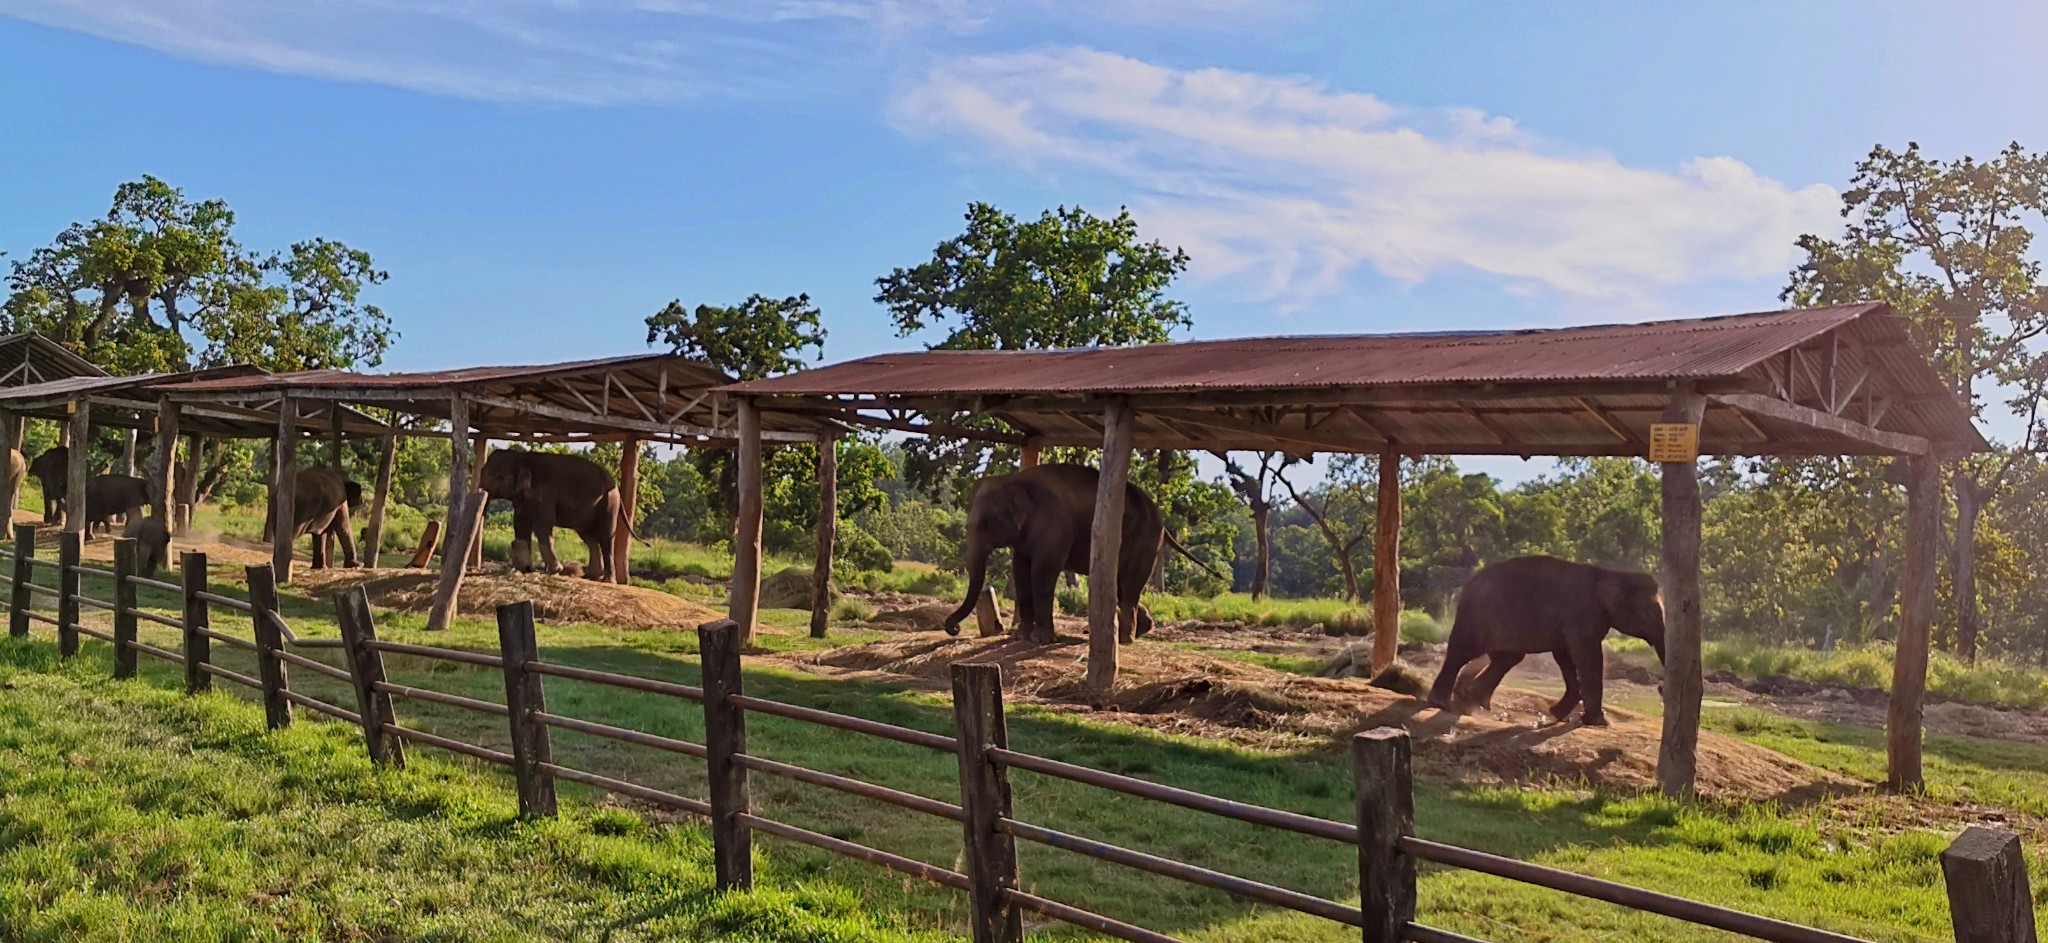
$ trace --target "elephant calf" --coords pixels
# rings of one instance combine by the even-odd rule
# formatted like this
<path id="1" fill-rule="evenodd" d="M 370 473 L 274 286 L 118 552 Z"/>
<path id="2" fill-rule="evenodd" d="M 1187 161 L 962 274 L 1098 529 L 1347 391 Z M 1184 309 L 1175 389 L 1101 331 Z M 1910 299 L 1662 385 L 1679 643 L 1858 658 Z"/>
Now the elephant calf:
<path id="1" fill-rule="evenodd" d="M 158 570 L 168 563 L 170 535 L 164 522 L 153 516 L 138 515 L 130 517 L 122 536 L 137 540 L 138 564 L 143 575 L 154 576 Z"/>
<path id="2" fill-rule="evenodd" d="M 524 573 L 532 570 L 531 544 L 537 539 L 544 566 L 552 573 L 560 566 L 552 546 L 555 528 L 569 528 L 585 540 L 590 562 L 583 575 L 591 580 L 611 581 L 613 570 L 613 540 L 620 522 L 621 497 L 610 472 L 582 455 L 506 450 L 492 452 L 478 474 L 479 486 L 492 500 L 507 500 L 512 506 L 515 539 L 512 550 L 513 563 Z"/>
<path id="3" fill-rule="evenodd" d="M 112 517 L 116 515 L 134 516 L 136 511 L 150 504 L 151 489 L 147 480 L 133 476 L 108 474 L 96 476 L 88 480 L 84 505 L 87 526 L 86 533 L 90 536 L 96 524 L 102 533 L 108 529 Z"/>
<path id="4" fill-rule="evenodd" d="M 1563 721 L 1583 699 L 1583 724 L 1606 726 L 1603 708 L 1604 658 L 1602 640 L 1610 629 L 1646 640 L 1663 659 L 1664 616 L 1658 585 L 1649 574 L 1598 567 L 1546 556 L 1531 556 L 1507 560 L 1485 567 L 1472 577 L 1461 593 L 1445 659 L 1429 694 L 1430 703 L 1445 710 L 1470 705 L 1485 708 L 1504 676 L 1529 653 L 1552 652 L 1567 689 L 1549 713 Z M 1461 669 L 1481 655 L 1489 657 L 1484 670 L 1465 684 L 1460 684 Z"/>
<path id="5" fill-rule="evenodd" d="M 63 510 L 68 489 L 68 447 L 57 446 L 40 453 L 28 467 L 28 473 L 38 480 L 44 496 L 44 524 L 56 524 Z"/>
<path id="6" fill-rule="evenodd" d="M 342 469 L 330 465 L 301 469 L 294 479 L 294 528 L 284 540 L 293 541 L 304 535 L 312 534 L 311 563 L 313 569 L 324 569 L 330 565 L 328 542 L 329 538 L 339 540 L 343 556 L 343 566 L 352 568 L 359 565 L 354 535 L 350 526 L 350 508 L 361 503 L 361 485 L 347 478 Z M 274 516 L 266 514 L 265 530 L 275 541 Z"/>

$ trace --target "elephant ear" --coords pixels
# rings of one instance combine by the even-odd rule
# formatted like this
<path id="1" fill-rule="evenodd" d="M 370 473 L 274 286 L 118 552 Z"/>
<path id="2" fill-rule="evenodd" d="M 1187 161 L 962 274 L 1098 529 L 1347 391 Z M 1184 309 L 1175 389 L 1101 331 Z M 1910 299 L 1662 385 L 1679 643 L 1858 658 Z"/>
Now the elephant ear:
<path id="1" fill-rule="evenodd" d="M 528 462 L 522 459 L 514 464 L 513 477 L 513 493 L 522 496 L 529 494 L 532 488 L 532 475 Z"/>

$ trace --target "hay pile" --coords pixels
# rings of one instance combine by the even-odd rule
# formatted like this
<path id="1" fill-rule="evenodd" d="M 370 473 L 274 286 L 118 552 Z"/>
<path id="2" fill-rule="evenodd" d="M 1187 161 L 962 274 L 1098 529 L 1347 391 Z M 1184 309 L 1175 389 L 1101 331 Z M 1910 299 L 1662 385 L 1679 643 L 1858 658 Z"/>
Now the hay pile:
<path id="1" fill-rule="evenodd" d="M 492 619 L 499 605 L 530 599 L 538 621 L 557 624 L 599 624 L 635 629 L 693 629 L 703 623 L 723 618 L 724 613 L 661 591 L 556 575 L 528 574 L 489 567 L 466 575 L 457 597 L 458 614 Z M 373 606 L 401 611 L 426 612 L 438 582 L 438 572 L 412 569 L 330 569 L 318 571 L 302 568 L 294 575 L 295 590 L 326 599 L 358 586 L 366 587 Z"/>
<path id="2" fill-rule="evenodd" d="M 1013 701 L 1033 701 L 1138 725 L 1270 748 L 1298 748 L 1325 744 L 1368 728 L 1399 725 L 1413 733 L 1422 774 L 1436 779 L 1506 782 L 1556 781 L 1632 791 L 1655 788 L 1655 766 L 1661 732 L 1659 721 L 1609 706 L 1610 728 L 1588 728 L 1574 724 L 1538 724 L 1551 697 L 1505 686 L 1498 691 L 1491 715 L 1459 717 L 1436 710 L 1422 701 L 1354 678 L 1311 678 L 1145 642 L 1120 650 L 1118 688 L 1104 697 L 1091 697 L 1082 690 L 1087 645 L 1084 639 L 1064 635 L 1053 645 L 1037 646 L 1009 638 L 984 639 L 917 636 L 823 651 L 772 655 L 774 660 L 826 675 L 887 676 L 934 688 L 946 686 L 953 662 L 997 663 L 1003 667 L 1006 695 Z M 1702 732 L 1698 755 L 1701 794 L 1728 801 L 1805 800 L 1855 788 L 1850 781 L 1747 742 Z"/>

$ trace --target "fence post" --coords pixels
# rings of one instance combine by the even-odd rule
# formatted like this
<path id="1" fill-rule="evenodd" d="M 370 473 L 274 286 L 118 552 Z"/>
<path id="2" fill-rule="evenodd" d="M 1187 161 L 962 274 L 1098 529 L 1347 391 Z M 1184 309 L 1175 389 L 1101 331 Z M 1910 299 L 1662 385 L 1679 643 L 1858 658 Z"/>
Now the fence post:
<path id="1" fill-rule="evenodd" d="M 956 664 L 952 666 L 953 699 L 965 835 L 965 866 L 970 885 L 974 943 L 1013 943 L 1022 939 L 1021 914 L 1004 892 L 1018 887 L 1018 873 L 1014 838 L 997 830 L 997 821 L 1012 816 L 1012 792 L 1005 769 L 988 754 L 991 748 L 1008 748 L 1000 667 L 993 664 Z"/>
<path id="2" fill-rule="evenodd" d="M 550 730 L 536 715 L 546 712 L 542 676 L 527 669 L 527 663 L 537 660 L 537 642 L 532 602 L 525 601 L 499 606 L 497 611 L 516 784 L 522 816 L 553 817 L 557 810 L 554 776 L 546 767 L 552 764 Z"/>
<path id="3" fill-rule="evenodd" d="M 34 578 L 32 561 L 34 557 L 37 528 L 34 524 L 15 524 L 14 529 L 14 552 L 10 618 L 10 635 L 17 638 L 28 636 L 30 621 L 28 614 L 32 606 L 32 595 L 29 586 Z"/>
<path id="4" fill-rule="evenodd" d="M 138 593 L 137 588 L 129 578 L 137 573 L 137 540 L 130 538 L 118 538 L 114 543 L 114 562 L 115 584 L 112 600 L 114 604 L 114 677 L 118 679 L 134 678 L 136 674 L 138 654 L 134 646 L 137 639 L 138 620 L 135 614 Z"/>
<path id="5" fill-rule="evenodd" d="M 709 783 L 716 882 L 721 889 L 748 889 L 752 888 L 751 832 L 738 816 L 751 811 L 748 772 L 731 758 L 746 751 L 745 711 L 729 701 L 730 697 L 741 694 L 740 625 L 729 619 L 699 626 Z"/>
<path id="6" fill-rule="evenodd" d="M 76 655 L 81 641 L 76 629 L 80 616 L 80 608 L 77 598 L 80 593 L 81 574 L 77 570 L 80 560 L 83 536 L 80 532 L 66 530 L 61 537 L 59 559 L 59 599 L 57 612 L 59 649 L 60 656 L 67 659 Z M 82 508 L 83 502 L 81 498 L 76 503 Z"/>
<path id="7" fill-rule="evenodd" d="M 188 695 L 210 690 L 212 686 L 212 675 L 203 669 L 210 662 L 211 641 L 210 634 L 210 611 L 207 603 L 199 594 L 209 591 L 207 557 L 203 552 L 187 551 L 180 555 L 180 579 L 183 596 L 183 654 L 185 661 L 185 690 Z"/>
<path id="8" fill-rule="evenodd" d="M 397 725 L 392 696 L 386 692 L 376 690 L 375 685 L 386 680 L 382 654 L 373 644 L 377 640 L 365 587 L 358 586 L 335 597 L 336 610 L 352 685 L 355 691 L 368 754 L 373 763 L 402 769 L 405 765 L 403 741 L 385 730 L 385 725 Z"/>
<path id="9" fill-rule="evenodd" d="M 1363 933 L 1364 943 L 1399 943 L 1416 915 L 1417 869 L 1415 860 L 1400 848 L 1400 840 L 1413 834 L 1411 743 L 1407 730 L 1396 727 L 1383 727 L 1357 734 L 1352 741 L 1360 870 L 1361 908 L 1365 923 Z"/>
<path id="10" fill-rule="evenodd" d="M 2038 939 L 2022 844 L 2017 834 L 1974 826 L 1968 828 L 1940 855 L 1957 943 L 2035 943 Z"/>
<path id="11" fill-rule="evenodd" d="M 284 695 L 289 688 L 289 677 L 285 663 L 276 655 L 284 646 L 278 613 L 273 568 L 268 565 L 247 566 L 246 572 L 258 671 L 267 724 L 271 730 L 290 726 L 293 719 L 292 705 Z"/>

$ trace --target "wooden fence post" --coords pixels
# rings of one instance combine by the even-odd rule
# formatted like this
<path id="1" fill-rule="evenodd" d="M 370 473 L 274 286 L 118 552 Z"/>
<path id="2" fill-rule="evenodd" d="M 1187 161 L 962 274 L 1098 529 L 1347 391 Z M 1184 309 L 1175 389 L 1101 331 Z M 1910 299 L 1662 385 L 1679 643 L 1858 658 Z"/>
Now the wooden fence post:
<path id="1" fill-rule="evenodd" d="M 497 612 L 517 791 L 522 817 L 553 817 L 557 811 L 557 800 L 553 773 L 546 768 L 552 764 L 550 729 L 536 716 L 546 711 L 542 675 L 527 669 L 527 664 L 538 659 L 536 632 L 532 602 L 525 601 L 499 606 Z"/>
<path id="2" fill-rule="evenodd" d="M 207 556 L 202 552 L 186 551 L 180 557 L 180 580 L 183 593 L 183 653 L 185 661 L 185 692 L 191 694 L 209 690 L 212 685 L 212 676 L 203 669 L 210 661 L 210 615 L 208 603 L 198 595 L 208 590 Z"/>
<path id="3" fill-rule="evenodd" d="M 1352 745 L 1360 869 L 1361 908 L 1365 921 L 1363 936 L 1365 943 L 1400 943 L 1415 915 L 1417 896 L 1417 868 L 1415 860 L 1400 848 L 1400 840 L 1413 834 L 1413 808 L 1410 734 L 1400 727 L 1382 727 L 1355 735 Z"/>
<path id="4" fill-rule="evenodd" d="M 289 675 L 285 664 L 277 655 L 284 645 L 277 607 L 274 570 L 268 564 L 246 567 L 258 671 L 267 724 L 271 730 L 290 726 L 293 718 L 292 705 L 284 694 L 289 688 Z"/>
<path id="5" fill-rule="evenodd" d="M 1957 943 L 2037 943 L 2038 939 L 2022 843 L 2015 833 L 1974 826 L 1968 828 L 1940 855 Z"/>
<path id="6" fill-rule="evenodd" d="M 118 538 L 114 543 L 114 560 L 115 586 L 112 598 L 114 605 L 114 677 L 118 679 L 134 678 L 136 674 L 138 653 L 134 647 L 137 640 L 138 620 L 135 614 L 138 593 L 137 588 L 130 578 L 137 573 L 137 541 L 132 538 Z"/>
<path id="7" fill-rule="evenodd" d="M 81 532 L 68 530 L 62 534 L 59 556 L 59 598 L 57 611 L 59 650 L 60 656 L 67 659 L 76 655 L 80 643 L 79 634 L 76 630 L 80 614 L 80 608 L 77 598 L 80 592 L 81 575 L 78 571 L 83 537 Z M 74 511 L 67 508 L 67 512 L 83 522 L 83 495 L 75 497 L 72 507 L 82 509 Z"/>
<path id="8" fill-rule="evenodd" d="M 37 528 L 32 524 L 15 524 L 14 529 L 14 550 L 12 590 L 10 600 L 10 635 L 17 638 L 28 636 L 30 621 L 28 614 L 33 603 L 30 587 L 34 577 L 32 561 L 34 557 Z"/>
<path id="9" fill-rule="evenodd" d="M 376 690 L 375 685 L 386 680 L 382 653 L 374 647 L 376 636 L 366 589 L 358 585 L 336 597 L 337 618 L 343 639 L 351 682 L 355 691 L 368 754 L 373 763 L 402 769 L 405 764 L 403 741 L 384 729 L 385 725 L 397 725 L 392 695 Z"/>
<path id="10" fill-rule="evenodd" d="M 729 699 L 741 693 L 741 625 L 730 618 L 701 626 L 699 632 L 706 727 L 707 760 L 716 882 L 721 889 L 748 889 L 752 888 L 751 833 L 737 816 L 751 811 L 748 771 L 732 759 L 746 750 L 745 712 Z"/>
<path id="11" fill-rule="evenodd" d="M 975 943 L 1014 943 L 1022 939 L 1021 914 L 1004 892 L 1018 887 L 1018 874 L 1014 838 L 997 830 L 997 821 L 1012 815 L 1012 792 L 1005 770 L 987 754 L 991 748 L 1008 748 L 1000 667 L 992 664 L 954 664 L 951 672 L 965 835 L 964 858 L 969 881 L 972 912 L 972 935 Z"/>

